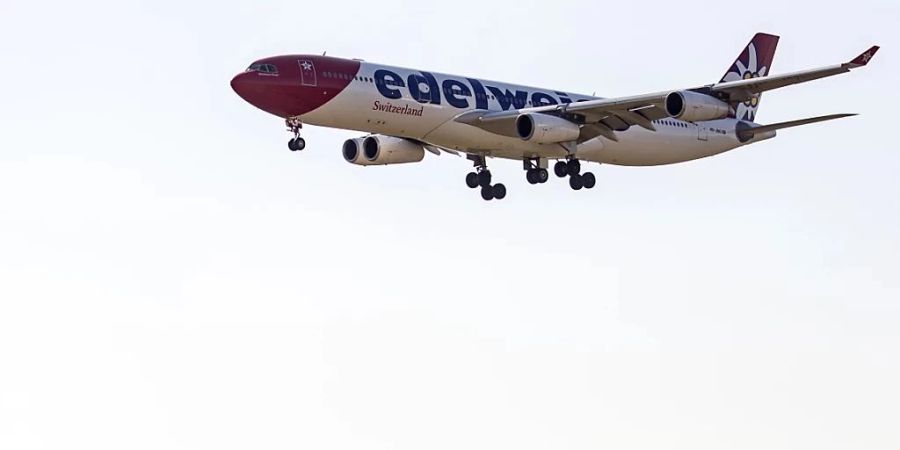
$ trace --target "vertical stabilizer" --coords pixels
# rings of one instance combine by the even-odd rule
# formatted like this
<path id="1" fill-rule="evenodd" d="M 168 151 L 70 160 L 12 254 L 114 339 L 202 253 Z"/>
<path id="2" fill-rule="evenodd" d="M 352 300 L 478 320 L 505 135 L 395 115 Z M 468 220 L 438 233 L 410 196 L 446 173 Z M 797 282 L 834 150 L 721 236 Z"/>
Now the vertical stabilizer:
<path id="1" fill-rule="evenodd" d="M 761 77 L 769 75 L 779 39 L 778 36 L 762 33 L 757 33 L 751 41 L 738 57 L 729 70 L 720 81 L 724 82 Z M 754 121 L 760 101 L 760 95 L 756 95 L 746 101 L 732 104 L 735 110 L 735 117 L 740 120 Z"/>

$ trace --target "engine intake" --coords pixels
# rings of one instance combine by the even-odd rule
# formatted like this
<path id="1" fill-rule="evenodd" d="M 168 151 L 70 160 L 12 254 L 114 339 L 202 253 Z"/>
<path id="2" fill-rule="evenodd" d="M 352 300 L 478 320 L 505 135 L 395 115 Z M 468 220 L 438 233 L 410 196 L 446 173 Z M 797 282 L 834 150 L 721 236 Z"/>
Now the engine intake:
<path id="1" fill-rule="evenodd" d="M 580 126 L 565 119 L 555 116 L 545 114 L 533 113 L 526 113 L 517 117 L 516 122 L 516 131 L 519 137 L 523 140 L 540 144 L 544 144 L 557 143 L 577 140 L 580 134 Z"/>
<path id="2" fill-rule="evenodd" d="M 678 91 L 670 93 L 665 100 L 666 112 L 671 116 L 678 119 L 691 122 L 722 119 L 728 117 L 731 112 L 731 107 L 726 103 L 718 99 L 711 96 L 691 91 Z"/>
<path id="3" fill-rule="evenodd" d="M 363 138 L 358 138 L 354 139 L 349 139 L 343 143 L 342 154 L 345 160 L 353 164 L 362 165 L 369 165 L 367 160 L 362 157 Z"/>

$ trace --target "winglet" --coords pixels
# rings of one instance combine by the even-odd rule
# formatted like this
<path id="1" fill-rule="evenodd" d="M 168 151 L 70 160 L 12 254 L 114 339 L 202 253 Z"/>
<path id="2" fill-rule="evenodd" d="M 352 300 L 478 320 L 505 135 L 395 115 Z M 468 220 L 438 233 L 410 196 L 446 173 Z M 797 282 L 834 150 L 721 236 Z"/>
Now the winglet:
<path id="1" fill-rule="evenodd" d="M 856 67 L 860 67 L 865 66 L 869 63 L 876 53 L 880 48 L 879 46 L 873 46 L 865 52 L 861 54 L 849 63 L 851 65 Z"/>

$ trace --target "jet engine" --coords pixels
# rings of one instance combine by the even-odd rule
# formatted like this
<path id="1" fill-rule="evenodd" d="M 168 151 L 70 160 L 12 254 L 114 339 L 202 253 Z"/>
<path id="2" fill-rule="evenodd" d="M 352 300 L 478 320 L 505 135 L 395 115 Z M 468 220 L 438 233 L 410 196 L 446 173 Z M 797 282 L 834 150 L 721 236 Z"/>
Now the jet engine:
<path id="1" fill-rule="evenodd" d="M 425 151 L 422 145 L 403 138 L 381 135 L 371 135 L 363 138 L 352 139 L 345 141 L 343 148 L 343 156 L 348 162 L 359 165 L 384 165 L 421 162 Z"/>
<path id="2" fill-rule="evenodd" d="M 577 140 L 580 134 L 580 126 L 565 119 L 555 116 L 537 113 L 526 113 L 518 116 L 516 120 L 516 131 L 519 137 L 523 140 L 540 144 L 547 144 L 573 141 Z"/>
<path id="3" fill-rule="evenodd" d="M 382 165 L 420 162 L 424 157 L 424 148 L 420 145 L 406 139 L 381 135 L 371 135 L 363 138 L 348 139 L 343 145 L 342 153 L 345 160 L 353 164 L 366 166 L 371 165 Z"/>
<path id="4" fill-rule="evenodd" d="M 670 93 L 666 98 L 665 103 L 666 110 L 669 115 L 678 119 L 691 122 L 722 119 L 728 117 L 731 111 L 731 107 L 726 103 L 718 99 L 711 96 L 691 91 L 678 91 Z"/>

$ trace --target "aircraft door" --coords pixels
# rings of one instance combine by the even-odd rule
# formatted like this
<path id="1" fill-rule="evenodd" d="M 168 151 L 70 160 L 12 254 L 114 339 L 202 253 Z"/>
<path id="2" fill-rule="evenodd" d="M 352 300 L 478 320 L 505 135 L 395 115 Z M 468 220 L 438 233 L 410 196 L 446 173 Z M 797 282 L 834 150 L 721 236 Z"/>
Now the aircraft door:
<path id="1" fill-rule="evenodd" d="M 309 87 L 317 87 L 317 75 L 315 66 L 313 61 L 306 59 L 302 59 L 298 61 L 301 73 L 301 85 Z"/>
<path id="2" fill-rule="evenodd" d="M 698 140 L 703 141 L 708 141 L 709 131 L 709 130 L 704 124 L 700 123 L 701 124 L 697 124 L 698 130 Z"/>

